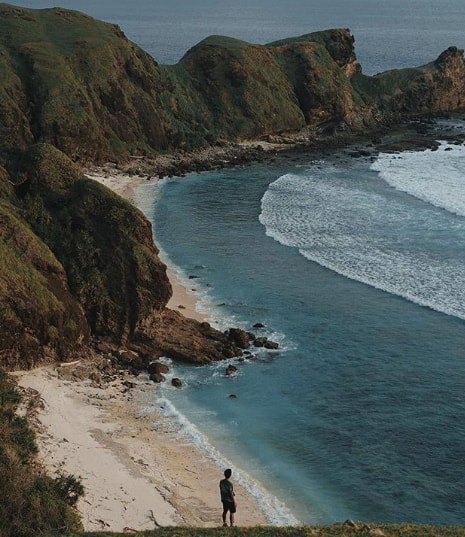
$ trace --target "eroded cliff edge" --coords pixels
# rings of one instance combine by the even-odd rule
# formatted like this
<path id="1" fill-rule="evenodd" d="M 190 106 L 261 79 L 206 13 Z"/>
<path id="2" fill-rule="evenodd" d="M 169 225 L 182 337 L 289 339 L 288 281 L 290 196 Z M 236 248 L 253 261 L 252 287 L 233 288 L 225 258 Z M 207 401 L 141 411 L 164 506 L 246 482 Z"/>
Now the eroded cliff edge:
<path id="1" fill-rule="evenodd" d="M 214 329 L 208 324 L 185 318 L 165 307 L 172 293 L 165 266 L 159 259 L 148 220 L 131 204 L 94 181 L 85 177 L 77 166 L 59 150 L 49 144 L 36 144 L 28 149 L 10 172 L 0 167 L 0 364 L 6 368 L 32 367 L 44 361 L 79 358 L 94 350 L 112 353 L 123 348 L 130 352 L 120 360 L 133 369 L 145 369 L 151 360 L 164 356 L 195 363 L 203 363 L 239 355 L 248 342 L 238 340 L 233 332 L 224 334 Z"/>
<path id="2" fill-rule="evenodd" d="M 103 161 L 124 159 L 130 154 L 151 154 L 174 149 L 200 147 L 225 139 L 251 138 L 309 127 L 357 131 L 405 119 L 413 115 L 458 110 L 465 105 L 465 72 L 463 51 L 451 47 L 430 64 L 421 67 L 391 71 L 374 76 L 364 76 L 355 56 L 353 37 L 349 29 L 328 30 L 259 46 L 224 36 L 211 36 L 196 45 L 174 66 L 162 66 L 123 35 L 119 28 L 76 12 L 58 8 L 34 10 L 0 4 L 0 109 L 3 120 L 0 126 L 0 150 L 4 154 L 26 149 L 31 143 L 49 142 L 75 160 Z"/>
<path id="3" fill-rule="evenodd" d="M 165 308 L 172 290 L 153 242 L 149 223 L 134 207 L 97 184 L 85 178 L 76 163 L 123 161 L 131 155 L 152 155 L 175 150 L 200 148 L 226 140 L 238 140 L 306 129 L 309 134 L 365 131 L 420 115 L 460 110 L 465 104 L 465 65 L 462 51 L 452 47 L 427 66 L 388 72 L 372 77 L 364 76 L 355 56 L 353 37 L 348 29 L 329 30 L 261 46 L 219 36 L 209 37 L 188 51 L 176 66 L 162 66 L 125 37 L 119 28 L 64 9 L 31 10 L 0 4 L 0 309 L 0 365 L 8 368 L 31 367 L 46 360 L 63 360 L 84 355 L 91 349 L 115 349 L 123 346 L 138 353 L 145 362 L 162 355 L 202 363 L 240 353 L 237 337 L 230 337 Z"/>

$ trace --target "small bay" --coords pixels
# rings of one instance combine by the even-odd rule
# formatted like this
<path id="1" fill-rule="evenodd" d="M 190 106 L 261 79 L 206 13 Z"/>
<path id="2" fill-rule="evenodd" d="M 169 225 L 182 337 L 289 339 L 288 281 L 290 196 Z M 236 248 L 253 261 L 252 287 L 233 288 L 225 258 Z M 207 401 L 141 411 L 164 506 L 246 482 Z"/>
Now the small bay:
<path id="1" fill-rule="evenodd" d="M 412 152 L 394 156 L 380 155 L 377 161 L 330 157 L 315 162 L 302 156 L 298 161 L 261 164 L 169 180 L 155 186 L 144 186 L 145 210 L 153 221 L 156 239 L 168 261 L 179 268 L 186 279 L 195 274 L 195 287 L 203 305 L 220 326 L 239 325 L 249 330 L 257 321 L 264 324 L 263 334 L 280 341 L 280 351 L 262 351 L 239 366 L 237 378 L 225 377 L 223 363 L 198 369 L 174 366 L 175 374 L 186 378 L 186 388 L 180 392 L 164 387 L 164 394 L 178 414 L 203 433 L 205 439 L 246 475 L 252 489 L 267 491 L 262 500 L 276 524 L 294 519 L 313 524 L 345 519 L 460 524 L 463 517 L 464 494 L 462 446 L 465 440 L 465 366 L 463 305 L 465 220 L 457 214 L 391 186 L 398 174 L 421 176 L 427 181 L 464 154 L 463 146 L 451 151 L 439 150 L 432 162 L 428 152 Z"/>
<path id="2" fill-rule="evenodd" d="M 139 204 L 154 224 L 155 238 L 166 260 L 173 264 L 199 297 L 201 306 L 220 327 L 237 325 L 249 330 L 258 321 L 265 326 L 256 332 L 280 341 L 279 351 L 261 351 L 238 365 L 239 375 L 227 378 L 224 363 L 197 368 L 173 364 L 171 373 L 184 379 L 184 388 L 178 391 L 167 384 L 154 393 L 153 404 L 161 407 L 213 457 L 234 467 L 236 476 L 257 496 L 272 523 L 323 523 L 347 519 L 463 525 L 465 498 L 464 474 L 465 415 L 464 204 L 463 147 L 443 147 L 438 151 L 378 156 L 376 161 L 331 158 L 315 161 L 302 155 L 298 160 L 253 165 L 165 181 L 139 188 Z M 211 34 L 222 34 L 260 44 L 328 28 L 349 27 L 354 32 L 357 56 L 366 74 L 429 63 L 449 46 L 465 47 L 463 0 L 378 0 L 290 1 L 242 0 L 235 2 L 176 0 L 60 0 L 60 5 L 120 25 L 126 35 L 163 64 L 174 64 L 194 45 Z M 10 4 L 46 9 L 57 3 L 46 0 L 10 0 Z"/>

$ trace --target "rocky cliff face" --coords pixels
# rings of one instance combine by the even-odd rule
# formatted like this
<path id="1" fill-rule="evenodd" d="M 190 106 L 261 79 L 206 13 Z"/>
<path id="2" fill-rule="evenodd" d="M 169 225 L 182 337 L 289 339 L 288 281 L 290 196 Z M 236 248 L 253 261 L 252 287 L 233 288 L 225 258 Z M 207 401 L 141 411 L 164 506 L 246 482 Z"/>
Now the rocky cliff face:
<path id="1" fill-rule="evenodd" d="M 126 38 L 118 28 L 63 9 L 29 10 L 0 3 L 0 245 L 0 365 L 10 368 L 32 366 L 44 360 L 67 359 L 87 353 L 91 346 L 112 351 L 123 346 L 136 351 L 143 362 L 164 354 L 183 361 L 206 362 L 239 354 L 248 336 L 230 337 L 166 309 L 171 290 L 164 265 L 159 261 L 148 221 L 128 203 L 83 176 L 73 161 L 125 160 L 130 154 L 153 154 L 164 150 L 206 146 L 222 139 L 237 139 L 297 130 L 303 127 L 354 130 L 395 122 L 414 115 L 455 110 L 465 107 L 465 70 L 463 51 L 451 47 L 432 63 L 422 67 L 388 72 L 370 78 L 363 75 L 355 56 L 352 35 L 348 29 L 319 32 L 262 46 L 213 35 L 192 48 L 176 66 L 161 66 Z"/>
<path id="2" fill-rule="evenodd" d="M 31 10 L 0 4 L 0 110 L 4 119 L 0 132 L 0 147 L 5 150 L 25 149 L 30 143 L 45 142 L 53 144 L 74 159 L 84 158 L 98 160 L 139 151 L 146 152 L 153 148 L 164 149 L 168 144 L 166 131 L 169 122 L 160 101 L 160 77 L 156 62 L 135 45 L 129 42 L 117 27 L 97 21 L 79 13 L 60 9 Z"/>
<path id="3" fill-rule="evenodd" d="M 0 4 L 0 109 L 3 119 L 0 129 L 0 151 L 4 154 L 26 149 L 32 143 L 47 142 L 60 149 L 74 160 L 104 161 L 110 159 L 122 160 L 133 154 L 149 154 L 169 149 L 202 147 L 223 138 L 231 139 L 244 138 L 327 125 L 355 130 L 398 120 L 414 114 L 451 111 L 463 106 L 463 54 L 456 49 L 449 49 L 429 66 L 388 72 L 374 77 L 363 77 L 354 52 L 353 37 L 349 29 L 326 30 L 261 46 L 219 36 L 209 37 L 188 51 L 176 66 L 160 66 L 147 54 L 126 39 L 118 27 L 98 21 L 79 13 L 62 9 L 31 10 Z"/>
<path id="4" fill-rule="evenodd" d="M 30 146 L 17 160 L 9 162 L 9 172 L 0 167 L 0 367 L 8 369 L 31 367 L 45 361 L 68 360 L 89 355 L 96 348 L 119 357 L 121 348 L 138 353 L 136 370 L 146 368 L 150 361 L 163 355 L 185 361 L 204 363 L 238 355 L 241 351 L 235 340 L 203 323 L 188 319 L 165 308 L 172 292 L 164 264 L 159 260 L 149 223 L 140 211 L 105 187 L 83 176 L 74 163 L 59 150 L 47 143 Z"/>
<path id="5" fill-rule="evenodd" d="M 414 115 L 426 115 L 439 112 L 446 112 L 462 110 L 465 106 L 465 65 L 463 51 L 455 47 L 451 47 L 445 51 L 433 62 L 424 66 L 416 68 L 390 71 L 371 77 L 366 77 L 360 74 L 352 78 L 352 84 L 363 97 L 367 106 L 373 106 L 373 116 L 386 123 L 398 122 Z"/>

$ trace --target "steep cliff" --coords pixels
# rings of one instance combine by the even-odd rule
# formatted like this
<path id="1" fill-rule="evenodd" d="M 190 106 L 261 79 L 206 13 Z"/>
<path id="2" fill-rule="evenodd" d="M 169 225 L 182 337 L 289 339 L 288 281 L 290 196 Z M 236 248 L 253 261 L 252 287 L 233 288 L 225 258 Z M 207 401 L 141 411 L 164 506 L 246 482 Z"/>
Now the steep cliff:
<path id="1" fill-rule="evenodd" d="M 29 144 L 37 142 L 51 143 L 75 159 L 82 157 L 94 160 L 106 159 L 114 155 L 123 157 L 131 152 L 148 152 L 152 148 L 162 149 L 168 146 L 166 126 L 169 122 L 159 100 L 160 87 L 159 72 L 155 61 L 127 39 L 117 27 L 93 19 L 77 12 L 61 9 L 31 10 L 0 3 L 0 111 L 4 120 L 0 129 L 0 148 L 4 150 L 26 149 Z"/>
<path id="2" fill-rule="evenodd" d="M 331 132 L 340 129 L 355 131 L 402 120 L 414 115 L 456 110 L 465 107 L 465 69 L 463 52 L 451 46 L 433 63 L 417 68 L 392 71 L 372 77 L 364 76 L 354 54 L 353 37 L 348 29 L 319 32 L 264 45 L 254 45 L 231 38 L 212 36 L 190 49 L 176 66 L 161 66 L 125 37 L 118 27 L 63 9 L 31 10 L 0 4 L 0 289 L 0 365 L 10 368 L 32 366 L 44 360 L 66 359 L 86 353 L 91 346 L 112 350 L 122 346 L 138 351 L 144 362 L 162 355 L 195 362 L 206 362 L 240 354 L 236 340 L 165 308 L 172 290 L 153 242 L 149 223 L 139 211 L 101 186 L 85 178 L 73 161 L 125 160 L 132 153 L 150 155 L 165 150 L 206 146 L 225 138 L 230 140 L 298 130 L 307 126 Z"/>
<path id="3" fill-rule="evenodd" d="M 433 62 L 424 66 L 415 68 L 389 71 L 372 77 L 366 77 L 360 74 L 352 78 L 353 85 L 373 108 L 374 115 L 386 123 L 397 122 L 414 115 L 425 115 L 437 112 L 444 112 L 462 110 L 465 106 L 465 65 L 463 50 L 451 47 L 445 51 Z"/>
<path id="4" fill-rule="evenodd" d="M 11 171 L 0 174 L 1 193 L 0 214 L 0 261 L 1 265 L 0 350 L 1 364 L 6 367 L 31 366 L 47 359 L 68 359 L 85 351 L 92 337 L 105 338 L 116 345 L 131 341 L 140 322 L 155 312 L 163 309 L 171 293 L 164 266 L 158 259 L 148 222 L 134 207 L 98 184 L 86 178 L 64 154 L 52 146 L 41 144 L 29 148 Z"/>
<path id="5" fill-rule="evenodd" d="M 35 235 L 14 199 L 7 173 L 0 170 L 0 190 L 8 195 L 0 198 L 0 365 L 11 369 L 25 366 L 30 367 L 48 358 L 60 359 L 67 355 L 70 359 L 89 338 L 89 331 L 86 325 L 82 308 L 69 291 L 65 271 L 48 246 Z"/>
<path id="6" fill-rule="evenodd" d="M 241 354 L 235 340 L 203 323 L 188 319 L 165 308 L 172 292 L 165 265 L 159 260 L 149 222 L 140 211 L 105 187 L 85 177 L 76 165 L 59 150 L 49 144 L 38 144 L 29 147 L 18 159 L 9 163 L 9 173 L 0 167 L 0 367 L 8 369 L 32 367 L 45 361 L 68 360 L 85 356 L 96 349 L 117 355 L 122 348 L 138 352 L 137 363 L 129 364 L 136 369 L 146 368 L 150 361 L 163 355 L 185 361 L 203 363 Z"/>
<path id="7" fill-rule="evenodd" d="M 40 10 L 25 9 L 0 3 L 0 109 L 3 119 L 0 129 L 0 154 L 9 155 L 34 143 L 50 143 L 75 160 L 105 161 L 110 159 L 123 160 L 131 154 L 148 154 L 179 148 L 196 148 L 214 143 L 220 139 L 239 139 L 297 130 L 305 126 L 342 128 L 356 131 L 382 123 L 387 124 L 412 115 L 448 111 L 463 107 L 463 83 L 465 71 L 462 52 L 452 48 L 445 52 L 434 62 L 424 67 L 393 71 L 372 77 L 363 76 L 354 52 L 354 39 L 349 29 L 327 30 L 263 45 L 254 45 L 232 38 L 211 36 L 189 50 L 176 66 L 162 66 L 124 36 L 119 27 L 98 21 L 80 13 L 57 8 Z"/>

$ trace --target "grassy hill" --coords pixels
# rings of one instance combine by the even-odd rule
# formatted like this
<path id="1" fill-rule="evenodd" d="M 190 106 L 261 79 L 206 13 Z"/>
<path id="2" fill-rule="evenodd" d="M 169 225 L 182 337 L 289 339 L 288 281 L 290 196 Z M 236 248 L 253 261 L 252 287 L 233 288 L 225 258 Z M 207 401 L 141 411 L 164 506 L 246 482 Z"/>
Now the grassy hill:
<path id="1" fill-rule="evenodd" d="M 415 115 L 456 110 L 465 106 L 465 69 L 462 52 L 451 48 L 428 66 L 387 72 L 371 78 L 363 75 L 354 53 L 354 39 L 349 29 L 336 29 L 317 32 L 264 45 L 256 45 L 228 37 L 210 36 L 189 50 L 175 66 L 162 66 L 128 39 L 117 26 L 99 21 L 78 12 L 59 8 L 36 10 L 0 4 L 0 110 L 3 120 L 0 126 L 0 158 L 25 150 L 30 144 L 42 142 L 54 145 L 74 160 L 97 162 L 126 159 L 131 155 L 149 155 L 163 151 L 198 148 L 226 139 L 233 140 L 277 134 L 302 128 L 359 131 Z"/>
<path id="2" fill-rule="evenodd" d="M 138 359 L 124 366 L 142 368 L 161 355 L 198 363 L 230 357 L 239 351 L 230 340 L 204 323 L 192 322 L 165 308 L 172 291 L 153 241 L 149 222 L 133 206 L 84 176 L 76 163 L 124 161 L 131 155 L 152 155 L 171 150 L 198 148 L 221 142 L 307 129 L 312 133 L 358 132 L 421 114 L 454 111 L 465 107 L 465 68 L 462 51 L 451 47 L 429 65 L 365 77 L 355 58 L 352 35 L 348 29 L 327 30 L 262 46 L 213 35 L 189 50 L 176 66 L 162 66 L 123 35 L 119 28 L 74 11 L 57 8 L 40 10 L 26 9 L 0 3 L 0 273 L 0 367 L 6 369 L 33 367 L 45 361 L 68 360 L 93 351 L 115 355 L 122 345 L 139 353 Z M 25 420 L 16 415 L 20 397 L 0 371 L 0 536 L 65 535 L 77 530 L 79 523 L 70 507 L 75 482 L 50 480 L 36 464 L 34 440 Z M 341 525 L 319 528 L 190 529 L 169 527 L 144 534 L 161 537 L 212 536 L 222 532 L 237 536 L 272 537 L 375 535 L 401 536 L 465 536 L 464 529 L 385 525 L 360 525 L 356 528 Z"/>

